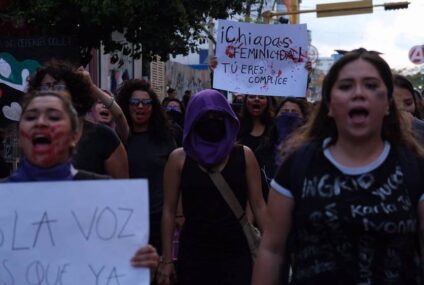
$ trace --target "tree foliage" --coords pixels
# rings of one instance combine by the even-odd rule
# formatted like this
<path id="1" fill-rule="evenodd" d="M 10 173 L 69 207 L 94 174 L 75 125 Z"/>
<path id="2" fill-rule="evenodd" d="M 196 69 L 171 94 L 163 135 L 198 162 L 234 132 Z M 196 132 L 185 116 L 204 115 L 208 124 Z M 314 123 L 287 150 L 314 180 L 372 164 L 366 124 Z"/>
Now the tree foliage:
<path id="1" fill-rule="evenodd" d="M 142 55 L 147 56 L 157 54 L 166 59 L 170 55 L 182 54 L 186 55 L 189 51 L 193 51 L 204 36 L 202 32 L 205 28 L 206 20 L 210 17 L 217 19 L 224 18 L 243 11 L 243 0 L 237 0 L 99 0 L 9 0 L 8 5 L 2 7 L 3 17 L 3 23 L 6 18 L 13 19 L 14 25 L 20 27 L 26 27 L 32 34 L 45 35 L 72 35 L 78 38 L 81 48 L 81 58 L 87 60 L 92 48 L 99 48 L 100 42 L 104 44 L 106 53 L 120 50 L 137 58 Z M 125 41 L 118 41 L 111 37 L 116 30 L 124 35 Z"/>
<path id="2" fill-rule="evenodd" d="M 419 89 L 423 89 L 424 87 L 424 74 L 420 72 L 419 68 L 414 68 L 410 69 L 396 69 L 391 71 L 395 74 L 401 74 L 405 76 L 413 85 L 415 88 Z"/>
<path id="3" fill-rule="evenodd" d="M 406 76 L 411 82 L 415 88 L 420 89 L 422 89 L 424 85 L 424 75 L 420 73 L 414 73 L 416 74 L 411 74 Z"/>

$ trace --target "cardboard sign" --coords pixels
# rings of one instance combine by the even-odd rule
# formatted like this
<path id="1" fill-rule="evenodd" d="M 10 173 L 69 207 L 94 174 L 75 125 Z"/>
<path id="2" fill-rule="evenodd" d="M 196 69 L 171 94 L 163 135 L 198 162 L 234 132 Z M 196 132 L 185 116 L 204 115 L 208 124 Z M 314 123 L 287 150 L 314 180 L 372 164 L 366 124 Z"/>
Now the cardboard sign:
<path id="1" fill-rule="evenodd" d="M 48 182 L 28 183 L 5 183 L 0 185 L 0 284 L 39 285 L 68 285 L 82 284 L 86 285 L 141 284 L 149 284 L 149 268 L 131 268 L 130 260 L 137 250 L 148 242 L 148 192 L 146 180 L 98 180 L 92 181 Z"/>
<path id="2" fill-rule="evenodd" d="M 252 24 L 221 20 L 218 23 L 216 53 L 218 64 L 214 72 L 214 88 L 241 93 L 256 95 L 290 96 L 305 97 L 307 83 L 307 72 L 305 65 L 308 59 L 308 38 L 306 25 L 284 25 Z"/>

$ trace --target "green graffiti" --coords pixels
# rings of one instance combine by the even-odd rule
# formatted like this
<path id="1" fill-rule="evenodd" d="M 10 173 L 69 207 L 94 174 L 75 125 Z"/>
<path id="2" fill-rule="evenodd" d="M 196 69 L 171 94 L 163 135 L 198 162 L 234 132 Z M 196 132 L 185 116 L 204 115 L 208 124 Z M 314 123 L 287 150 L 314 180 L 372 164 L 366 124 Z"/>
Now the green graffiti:
<path id="1" fill-rule="evenodd" d="M 21 61 L 17 61 L 14 56 L 9 53 L 5 52 L 0 52 L 0 83 L 6 84 L 10 87 L 24 92 L 26 88 L 27 84 L 27 77 L 31 74 L 35 72 L 37 68 L 41 66 L 38 61 L 29 59 Z"/>

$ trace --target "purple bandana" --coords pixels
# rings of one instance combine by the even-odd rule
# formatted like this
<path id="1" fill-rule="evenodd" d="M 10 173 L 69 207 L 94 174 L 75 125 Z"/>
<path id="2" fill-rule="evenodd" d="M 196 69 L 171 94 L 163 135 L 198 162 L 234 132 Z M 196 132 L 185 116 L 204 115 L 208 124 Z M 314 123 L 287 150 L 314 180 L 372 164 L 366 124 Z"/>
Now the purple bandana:
<path id="1" fill-rule="evenodd" d="M 183 139 L 183 147 L 187 155 L 203 166 L 210 167 L 220 163 L 231 151 L 236 140 L 236 138 L 239 128 L 239 122 L 231 107 L 224 96 L 216 90 L 211 89 L 207 89 L 199 92 L 191 98 L 187 107 L 186 112 Z M 199 137 L 193 130 L 195 124 L 207 111 L 216 111 L 226 114 L 225 125 L 225 137 L 218 142 L 212 142 L 206 141 Z"/>
<path id="2" fill-rule="evenodd" d="M 50 168 L 41 168 L 31 164 L 27 159 L 23 158 L 20 162 L 16 170 L 7 180 L 7 182 L 20 182 L 43 181 L 56 181 L 73 180 L 72 166 L 69 160 L 65 162 L 54 166 Z"/>

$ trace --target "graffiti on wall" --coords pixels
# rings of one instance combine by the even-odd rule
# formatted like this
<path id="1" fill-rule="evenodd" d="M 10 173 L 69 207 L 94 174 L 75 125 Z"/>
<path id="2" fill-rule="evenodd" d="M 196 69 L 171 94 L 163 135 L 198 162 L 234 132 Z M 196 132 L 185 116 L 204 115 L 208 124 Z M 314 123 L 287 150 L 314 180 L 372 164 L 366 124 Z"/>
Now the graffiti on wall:
<path id="1" fill-rule="evenodd" d="M 209 70 L 196 70 L 186 65 L 177 62 L 167 61 L 166 64 L 166 86 L 176 89 L 179 99 L 183 95 L 186 90 L 191 90 L 193 95 L 194 94 L 204 89 L 211 88 L 211 81 L 210 74 Z"/>
<path id="2" fill-rule="evenodd" d="M 28 82 L 27 79 L 32 74 L 44 63 L 52 58 L 67 60 L 78 66 L 79 62 L 79 52 L 78 45 L 75 38 L 66 36 L 51 36 L 47 37 L 6 37 L 0 38 L 0 143 L 1 155 L 8 162 L 12 162 L 16 160 L 18 156 L 17 139 L 17 122 L 19 121 L 21 113 L 21 101 L 23 96 L 27 89 Z"/>

